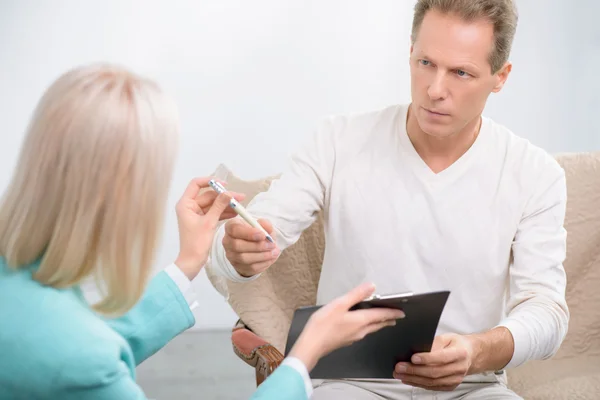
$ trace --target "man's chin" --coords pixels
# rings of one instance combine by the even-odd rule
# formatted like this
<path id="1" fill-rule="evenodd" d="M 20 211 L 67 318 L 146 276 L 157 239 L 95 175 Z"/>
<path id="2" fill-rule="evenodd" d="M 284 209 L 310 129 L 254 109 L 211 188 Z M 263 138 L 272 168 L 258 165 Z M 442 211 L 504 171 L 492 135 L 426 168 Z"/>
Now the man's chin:
<path id="1" fill-rule="evenodd" d="M 421 121 L 418 122 L 422 132 L 426 134 L 425 135 L 433 137 L 442 139 L 446 137 L 451 136 L 451 130 L 449 126 L 440 124 L 421 123 Z"/>

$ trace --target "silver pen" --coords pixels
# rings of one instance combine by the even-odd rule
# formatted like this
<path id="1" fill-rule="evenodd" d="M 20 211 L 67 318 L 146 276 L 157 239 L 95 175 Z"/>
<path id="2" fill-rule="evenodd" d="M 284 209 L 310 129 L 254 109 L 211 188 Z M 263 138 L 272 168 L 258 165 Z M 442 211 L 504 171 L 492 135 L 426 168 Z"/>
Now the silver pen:
<path id="1" fill-rule="evenodd" d="M 262 231 L 265 235 L 267 240 L 274 243 L 273 239 L 265 229 L 260 225 L 256 219 L 251 216 L 248 212 L 237 200 L 232 197 L 230 200 L 230 204 L 231 208 L 247 222 L 253 227 Z M 209 185 L 213 190 L 220 194 L 227 191 L 220 183 L 214 180 L 210 180 Z"/>

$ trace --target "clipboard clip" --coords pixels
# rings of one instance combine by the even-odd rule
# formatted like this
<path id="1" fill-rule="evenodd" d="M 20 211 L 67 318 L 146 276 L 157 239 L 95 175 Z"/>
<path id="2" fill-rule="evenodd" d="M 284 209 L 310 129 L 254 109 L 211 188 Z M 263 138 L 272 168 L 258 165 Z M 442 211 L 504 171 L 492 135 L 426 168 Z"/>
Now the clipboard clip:
<path id="1" fill-rule="evenodd" d="M 413 295 L 413 292 L 406 292 L 404 293 L 392 294 L 384 295 L 374 294 L 367 298 L 362 301 L 381 300 L 393 299 L 395 298 L 408 297 Z"/>

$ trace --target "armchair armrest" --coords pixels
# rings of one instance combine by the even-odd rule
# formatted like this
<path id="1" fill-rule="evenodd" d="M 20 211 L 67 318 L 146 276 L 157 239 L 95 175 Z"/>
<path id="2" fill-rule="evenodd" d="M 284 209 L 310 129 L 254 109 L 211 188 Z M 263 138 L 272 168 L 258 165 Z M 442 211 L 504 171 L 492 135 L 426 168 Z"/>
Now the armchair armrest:
<path id="1" fill-rule="evenodd" d="M 231 338 L 234 352 L 241 359 L 251 366 L 255 368 L 257 386 L 261 384 L 281 363 L 284 357 L 276 348 L 258 336 L 245 326 L 242 321 L 239 321 L 233 329 Z"/>

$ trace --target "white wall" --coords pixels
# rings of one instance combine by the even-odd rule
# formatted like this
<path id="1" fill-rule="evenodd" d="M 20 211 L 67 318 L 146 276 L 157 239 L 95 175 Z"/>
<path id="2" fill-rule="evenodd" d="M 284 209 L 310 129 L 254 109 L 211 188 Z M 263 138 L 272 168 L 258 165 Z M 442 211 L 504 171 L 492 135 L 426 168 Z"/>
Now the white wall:
<path id="1" fill-rule="evenodd" d="M 408 47 L 413 1 L 381 0 L 319 0 L 287 1 L 276 0 L 162 1 L 110 0 L 105 2 L 4 0 L 0 4 L 0 118 L 3 125 L 0 143 L 0 189 L 6 188 L 30 113 L 45 87 L 67 68 L 83 63 L 100 60 L 119 62 L 156 79 L 175 96 L 181 108 L 183 126 L 181 152 L 170 197 L 165 236 L 159 253 L 158 268 L 172 262 L 179 248 L 173 205 L 190 178 L 211 173 L 218 163 L 224 162 L 242 176 L 250 179 L 279 172 L 290 153 L 310 134 L 318 119 L 326 114 L 365 111 L 409 100 Z M 575 20 L 577 10 L 570 10 L 569 1 L 523 0 L 519 2 L 521 18 L 513 55 L 514 71 L 504 91 L 492 98 L 486 113 L 551 152 L 600 149 L 600 140 L 591 129 L 592 103 L 599 93 L 590 86 L 594 64 L 590 51 L 598 47 L 590 33 L 595 25 L 585 28 Z M 198 328 L 229 328 L 236 317 L 202 274 L 195 282 L 202 306 L 196 311 Z M 584 3 L 598 11 L 599 6 L 591 0 L 577 0 Z M 572 46 L 579 31 L 588 33 Z"/>

